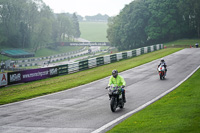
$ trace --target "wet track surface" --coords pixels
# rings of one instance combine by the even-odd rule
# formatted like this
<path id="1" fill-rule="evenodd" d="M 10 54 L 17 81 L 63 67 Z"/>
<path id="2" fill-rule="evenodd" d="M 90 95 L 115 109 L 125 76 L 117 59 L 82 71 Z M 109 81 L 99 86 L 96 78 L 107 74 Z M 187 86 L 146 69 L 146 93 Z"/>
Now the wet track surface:
<path id="1" fill-rule="evenodd" d="M 3 133 L 56 133 L 89 133 L 97 129 L 115 119 L 135 109 L 175 86 L 177 84 L 185 78 L 200 65 L 200 49 L 185 49 L 171 55 L 164 57 L 165 60 L 168 66 L 168 72 L 165 80 L 160 81 L 156 68 L 160 61 L 161 60 L 157 60 L 126 71 L 119 74 L 125 78 L 127 84 L 126 88 L 126 94 L 127 102 L 124 109 L 119 109 L 114 113 L 111 112 L 107 92 L 104 88 L 107 86 L 109 77 L 78 87 L 57 93 L 16 103 L 0 106 L 0 132 Z"/>

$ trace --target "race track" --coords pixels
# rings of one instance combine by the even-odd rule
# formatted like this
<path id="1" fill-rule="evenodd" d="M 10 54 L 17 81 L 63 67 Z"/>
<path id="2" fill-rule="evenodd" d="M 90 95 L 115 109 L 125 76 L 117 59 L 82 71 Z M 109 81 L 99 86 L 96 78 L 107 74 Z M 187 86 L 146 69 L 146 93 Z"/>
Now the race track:
<path id="1" fill-rule="evenodd" d="M 185 49 L 171 55 L 164 57 L 165 60 L 168 66 L 168 71 L 166 80 L 160 81 L 156 68 L 160 60 L 156 60 L 132 69 L 120 73 L 125 79 L 127 84 L 126 88 L 126 94 L 127 102 L 124 109 L 118 110 L 114 113 L 111 113 L 107 92 L 104 88 L 107 86 L 109 77 L 78 87 L 57 93 L 16 103 L 0 106 L 0 132 L 3 133 L 90 133 L 121 116 L 137 108 L 158 96 L 173 87 L 185 78 L 200 65 L 200 49 L 190 48 L 192 49 Z"/>

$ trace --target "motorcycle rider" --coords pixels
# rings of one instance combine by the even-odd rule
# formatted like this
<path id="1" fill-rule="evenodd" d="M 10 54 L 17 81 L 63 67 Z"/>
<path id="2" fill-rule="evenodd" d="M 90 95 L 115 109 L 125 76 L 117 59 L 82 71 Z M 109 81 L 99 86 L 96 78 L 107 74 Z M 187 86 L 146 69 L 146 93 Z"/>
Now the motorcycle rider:
<path id="1" fill-rule="evenodd" d="M 166 63 L 164 59 L 165 58 L 162 58 L 160 64 L 159 63 L 158 68 L 160 65 L 164 66 L 165 70 L 165 75 L 166 77 L 167 67 Z"/>
<path id="2" fill-rule="evenodd" d="M 125 104 L 126 103 L 125 92 L 124 88 L 126 84 L 126 83 L 123 77 L 119 75 L 118 76 L 118 71 L 117 70 L 113 70 L 112 72 L 112 76 L 110 77 L 108 87 L 110 87 L 112 83 L 113 84 L 119 86 L 123 87 L 121 88 L 120 88 L 122 93 L 122 97 Z"/>

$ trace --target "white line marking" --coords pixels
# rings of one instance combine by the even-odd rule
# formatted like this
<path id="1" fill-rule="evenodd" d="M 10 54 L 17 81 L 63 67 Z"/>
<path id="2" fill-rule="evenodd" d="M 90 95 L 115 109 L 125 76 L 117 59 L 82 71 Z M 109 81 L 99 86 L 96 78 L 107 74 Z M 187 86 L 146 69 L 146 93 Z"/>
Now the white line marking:
<path id="1" fill-rule="evenodd" d="M 134 110 L 129 112 L 130 113 L 125 114 L 118 118 L 110 122 L 103 126 L 98 129 L 97 129 L 91 133 L 98 133 L 102 132 L 102 131 L 116 123 L 121 120 L 127 117 L 128 116 L 129 116 L 143 109 L 149 105 L 153 103 L 161 98 L 175 89 L 179 86 L 190 77 L 200 68 L 200 64 L 195 70 L 184 79 L 172 88 L 158 96 L 150 101 L 146 103 Z"/>

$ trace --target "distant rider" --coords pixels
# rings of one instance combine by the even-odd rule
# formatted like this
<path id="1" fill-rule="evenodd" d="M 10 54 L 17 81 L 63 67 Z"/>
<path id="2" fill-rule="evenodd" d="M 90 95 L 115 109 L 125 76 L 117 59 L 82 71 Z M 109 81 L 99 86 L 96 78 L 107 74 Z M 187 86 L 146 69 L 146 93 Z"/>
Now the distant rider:
<path id="1" fill-rule="evenodd" d="M 165 70 L 165 76 L 167 71 L 167 66 L 164 59 L 162 57 L 160 64 L 157 66 L 160 67 L 160 65 L 164 66 Z"/>
<path id="2" fill-rule="evenodd" d="M 112 84 L 123 87 L 121 88 L 120 88 L 122 92 L 122 96 L 124 103 L 126 102 L 125 93 L 124 86 L 125 88 L 126 83 L 123 77 L 119 75 L 118 76 L 118 71 L 117 70 L 113 70 L 112 72 L 112 76 L 110 77 L 108 86 L 111 86 Z"/>

